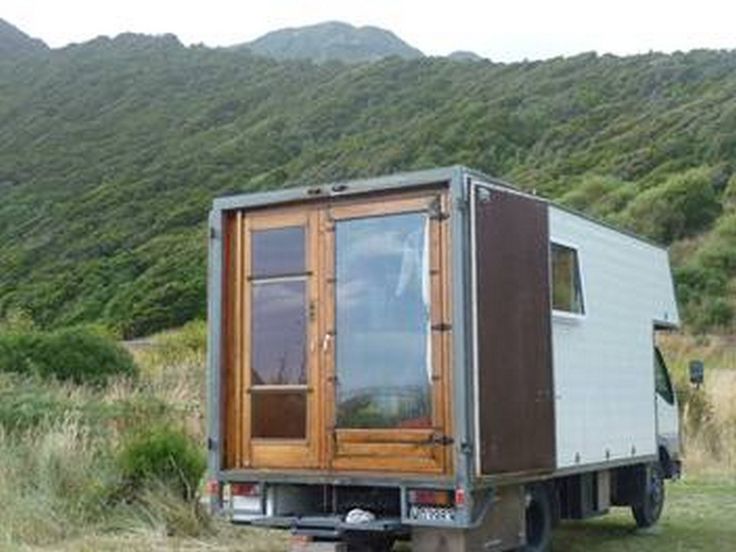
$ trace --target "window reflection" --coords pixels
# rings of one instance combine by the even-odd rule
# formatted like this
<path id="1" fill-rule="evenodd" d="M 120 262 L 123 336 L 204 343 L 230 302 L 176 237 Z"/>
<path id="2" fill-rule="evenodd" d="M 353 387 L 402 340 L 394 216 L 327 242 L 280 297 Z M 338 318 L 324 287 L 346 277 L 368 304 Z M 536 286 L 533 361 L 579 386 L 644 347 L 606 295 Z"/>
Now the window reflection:
<path id="1" fill-rule="evenodd" d="M 336 367 L 338 379 L 337 414 L 338 427 L 350 428 L 427 427 L 431 425 L 431 367 L 429 250 L 428 219 L 423 213 L 407 214 L 341 221 L 336 224 L 336 269 L 337 273 L 336 308 Z"/>
<path id="2" fill-rule="evenodd" d="M 301 273 L 305 271 L 305 230 L 303 226 L 296 226 L 252 231 L 252 268 L 254 277 L 276 276 Z"/>
<path id="3" fill-rule="evenodd" d="M 552 263 L 552 295 L 553 309 L 578 314 L 585 314 L 577 251 L 572 248 L 555 243 L 551 243 Z"/>
<path id="4" fill-rule="evenodd" d="M 277 281 L 254 284 L 252 288 L 252 344 L 251 349 L 252 371 L 252 385 L 299 384 L 306 383 L 306 322 L 305 303 L 306 281 Z"/>

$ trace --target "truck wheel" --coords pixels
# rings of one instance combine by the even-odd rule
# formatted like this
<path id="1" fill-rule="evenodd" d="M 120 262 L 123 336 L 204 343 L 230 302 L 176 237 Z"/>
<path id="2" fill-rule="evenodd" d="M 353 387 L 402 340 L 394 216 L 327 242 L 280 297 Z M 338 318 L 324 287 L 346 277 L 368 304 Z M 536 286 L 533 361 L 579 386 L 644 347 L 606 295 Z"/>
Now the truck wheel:
<path id="1" fill-rule="evenodd" d="M 526 493 L 526 544 L 521 550 L 524 552 L 545 552 L 549 550 L 551 545 L 551 540 L 553 520 L 553 515 L 551 502 L 549 493 L 546 487 L 542 485 L 534 485 L 527 488 Z"/>
<path id="2" fill-rule="evenodd" d="M 636 505 L 632 506 L 632 512 L 635 520 L 638 527 L 643 528 L 649 527 L 655 524 L 660 517 L 663 509 L 665 498 L 664 478 L 662 468 L 659 463 L 651 465 L 647 470 L 646 485 L 641 503 Z"/>

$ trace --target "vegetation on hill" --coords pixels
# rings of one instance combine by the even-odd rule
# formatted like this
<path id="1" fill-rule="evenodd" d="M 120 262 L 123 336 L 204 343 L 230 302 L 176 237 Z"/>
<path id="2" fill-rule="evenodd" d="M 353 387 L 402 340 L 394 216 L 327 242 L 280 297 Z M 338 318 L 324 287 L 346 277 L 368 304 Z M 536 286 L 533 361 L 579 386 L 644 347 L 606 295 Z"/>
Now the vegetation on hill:
<path id="1" fill-rule="evenodd" d="M 331 60 L 338 60 L 349 63 L 372 61 L 387 57 L 396 56 L 407 59 L 422 57 L 422 52 L 406 43 L 390 31 L 372 26 L 355 27 L 345 22 L 330 21 L 313 25 L 295 28 L 286 28 L 270 32 L 263 36 L 237 48 L 248 48 L 254 53 L 279 59 L 307 59 L 317 62 L 323 62 Z"/>
<path id="2" fill-rule="evenodd" d="M 0 314 L 19 306 L 43 329 L 94 321 L 116 328 L 126 337 L 143 335 L 205 315 L 206 215 L 213 196 L 460 163 L 485 171 L 672 246 L 678 286 L 686 321 L 696 329 L 733 327 L 736 271 L 736 52 L 712 51 L 620 57 L 586 54 L 564 59 L 506 64 L 426 58 L 408 60 L 393 58 L 365 64 L 275 60 L 232 49 L 185 48 L 173 36 L 153 37 L 128 34 L 55 50 L 24 61 L 0 58 Z"/>

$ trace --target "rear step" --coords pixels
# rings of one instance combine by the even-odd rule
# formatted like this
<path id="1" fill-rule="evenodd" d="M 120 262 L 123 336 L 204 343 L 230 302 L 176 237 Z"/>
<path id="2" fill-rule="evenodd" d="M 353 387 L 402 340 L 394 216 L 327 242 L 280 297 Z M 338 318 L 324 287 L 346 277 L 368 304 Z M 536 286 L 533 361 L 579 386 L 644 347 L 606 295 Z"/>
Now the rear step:
<path id="1" fill-rule="evenodd" d="M 360 523 L 347 523 L 339 516 L 270 516 L 253 519 L 250 523 L 254 525 L 274 528 L 291 529 L 293 535 L 302 535 L 318 539 L 341 539 L 346 533 L 355 532 L 366 532 L 399 535 L 407 533 L 407 528 L 401 524 L 401 519 L 397 517 L 381 518 Z"/>

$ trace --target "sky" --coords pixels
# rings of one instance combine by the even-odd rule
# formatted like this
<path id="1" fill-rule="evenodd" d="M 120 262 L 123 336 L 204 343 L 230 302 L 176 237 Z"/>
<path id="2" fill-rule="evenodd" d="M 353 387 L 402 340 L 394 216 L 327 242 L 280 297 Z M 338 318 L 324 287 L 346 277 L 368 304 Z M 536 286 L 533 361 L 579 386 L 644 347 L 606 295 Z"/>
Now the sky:
<path id="1" fill-rule="evenodd" d="M 736 0 L 475 0 L 430 1 L 426 0 L 328 0 L 310 1 L 288 0 L 177 0 L 1 0 L 0 17 L 53 47 L 89 40 L 100 35 L 112 36 L 128 31 L 152 34 L 174 33 L 185 44 L 203 43 L 209 46 L 226 46 L 246 42 L 277 28 L 306 25 L 328 20 L 346 21 L 355 25 L 373 25 L 389 29 L 427 55 L 445 55 L 456 50 L 469 50 L 496 61 L 533 60 L 593 51 L 623 55 L 656 51 L 668 52 L 698 48 L 736 48 Z"/>

